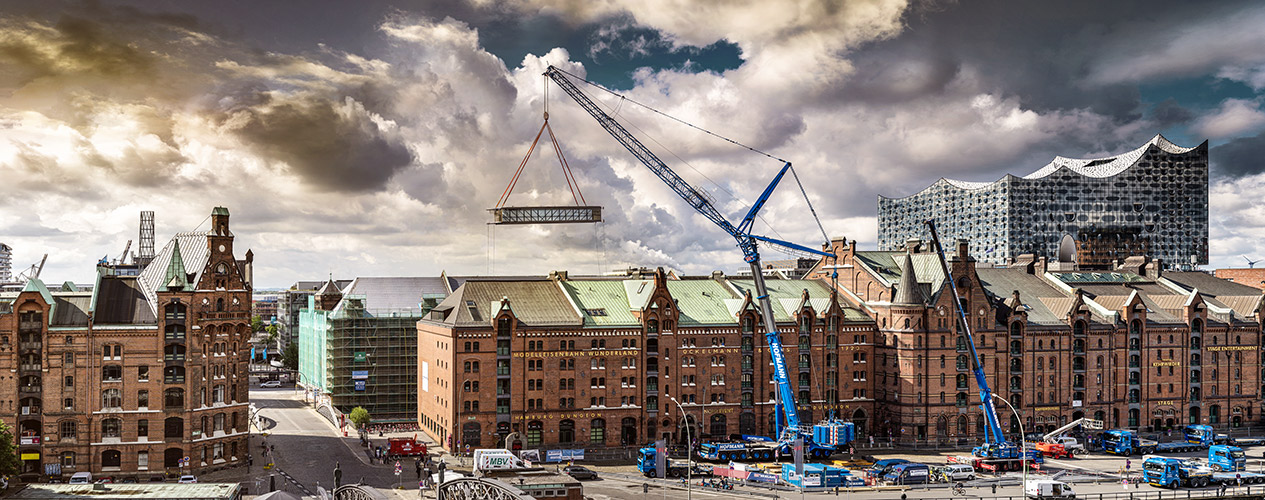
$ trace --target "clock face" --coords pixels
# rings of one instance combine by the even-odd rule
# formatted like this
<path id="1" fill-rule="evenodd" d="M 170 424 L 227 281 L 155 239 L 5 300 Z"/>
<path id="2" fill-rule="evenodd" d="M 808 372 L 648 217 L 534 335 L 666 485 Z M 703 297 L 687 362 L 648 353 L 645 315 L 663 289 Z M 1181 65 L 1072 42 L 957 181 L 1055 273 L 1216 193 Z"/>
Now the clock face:
<path id="1" fill-rule="evenodd" d="M 223 252 L 226 250 L 226 246 L 222 244 L 221 243 L 218 247 L 219 252 Z"/>
<path id="2" fill-rule="evenodd" d="M 204 297 L 202 300 L 202 304 L 205 305 L 209 304 L 209 299 Z"/>

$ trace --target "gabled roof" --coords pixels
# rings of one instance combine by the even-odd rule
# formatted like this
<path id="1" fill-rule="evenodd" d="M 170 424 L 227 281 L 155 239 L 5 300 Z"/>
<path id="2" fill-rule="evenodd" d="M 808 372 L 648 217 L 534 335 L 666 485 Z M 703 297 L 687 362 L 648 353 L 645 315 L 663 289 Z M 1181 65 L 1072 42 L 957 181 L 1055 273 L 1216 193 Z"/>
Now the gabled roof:
<path id="1" fill-rule="evenodd" d="M 489 326 L 499 310 L 502 298 L 508 298 L 515 317 L 524 324 L 532 326 L 583 326 L 583 319 L 571 304 L 563 290 L 552 280 L 537 277 L 529 281 L 484 281 L 468 279 L 434 310 L 447 313 L 443 323 L 454 326 Z"/>
<path id="2" fill-rule="evenodd" d="M 169 279 L 168 273 L 177 245 L 179 246 L 180 261 L 188 278 L 188 282 L 193 286 L 200 282 L 200 278 L 209 258 L 210 249 L 207 240 L 207 233 L 202 231 L 177 233 L 156 255 L 152 262 L 158 264 L 148 266 L 142 271 L 138 279 L 140 287 L 149 306 L 151 315 L 157 317 L 157 291 L 165 289 Z"/>
<path id="3" fill-rule="evenodd" d="M 622 282 L 607 280 L 567 280 L 559 282 L 569 295 L 579 309 L 583 317 L 584 327 L 640 326 L 641 322 L 632 314 L 625 288 Z"/>
<path id="4" fill-rule="evenodd" d="M 153 304 L 144 291 L 139 278 L 132 276 L 102 276 L 94 290 L 95 297 L 93 301 L 95 303 L 93 323 L 103 325 L 153 325 L 157 323 Z M 151 266 L 159 268 L 163 266 Z"/>
<path id="5" fill-rule="evenodd" d="M 728 299 L 735 299 L 740 297 L 722 283 L 712 279 L 683 279 L 679 280 L 666 280 L 668 292 L 676 302 L 679 315 L 678 322 L 679 326 L 722 325 L 737 325 L 737 318 L 728 314 L 728 308 L 724 302 Z"/>
<path id="6" fill-rule="evenodd" d="M 871 251 L 856 251 L 856 261 L 874 274 L 887 289 L 900 282 L 902 276 L 901 265 L 907 252 Z M 938 299 L 938 293 L 943 290 L 944 274 L 937 255 L 933 253 L 918 253 L 911 256 L 915 276 L 921 293 L 928 299 L 933 302 Z"/>
<path id="7" fill-rule="evenodd" d="M 985 290 L 996 297 L 1012 297 L 1014 291 L 1019 291 L 1022 304 L 1025 309 L 1029 323 L 1050 325 L 1066 324 L 1066 317 L 1073 301 L 1059 290 L 1051 286 L 1039 276 L 1029 274 L 1020 268 L 986 268 L 978 267 L 976 272 Z"/>

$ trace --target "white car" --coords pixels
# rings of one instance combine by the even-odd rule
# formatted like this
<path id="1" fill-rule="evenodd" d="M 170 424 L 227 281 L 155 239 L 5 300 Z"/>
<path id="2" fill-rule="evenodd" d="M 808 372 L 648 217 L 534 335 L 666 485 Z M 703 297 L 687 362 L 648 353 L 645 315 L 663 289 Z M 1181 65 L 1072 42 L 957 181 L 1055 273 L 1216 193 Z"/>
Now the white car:
<path id="1" fill-rule="evenodd" d="M 178 483 L 183 484 L 190 484 L 199 482 L 198 481 L 195 475 L 183 475 L 179 477 Z"/>
<path id="2" fill-rule="evenodd" d="M 260 387 L 265 388 L 278 388 L 282 386 L 282 382 L 275 380 L 270 381 L 266 381 L 261 383 Z"/>

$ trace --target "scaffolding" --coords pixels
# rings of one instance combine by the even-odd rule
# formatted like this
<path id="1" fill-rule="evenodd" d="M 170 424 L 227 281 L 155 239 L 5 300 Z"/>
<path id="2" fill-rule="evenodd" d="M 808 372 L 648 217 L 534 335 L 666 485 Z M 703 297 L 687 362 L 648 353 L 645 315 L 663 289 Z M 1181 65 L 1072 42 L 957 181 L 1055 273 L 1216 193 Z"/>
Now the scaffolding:
<path id="1" fill-rule="evenodd" d="M 348 295 L 343 298 L 343 307 L 330 317 L 325 346 L 325 390 L 331 395 L 333 404 L 338 410 L 346 413 L 358 406 L 367 409 L 375 422 L 415 422 L 417 413 L 417 321 L 443 298 L 424 297 L 417 307 L 405 309 L 364 309 L 364 295 Z"/>

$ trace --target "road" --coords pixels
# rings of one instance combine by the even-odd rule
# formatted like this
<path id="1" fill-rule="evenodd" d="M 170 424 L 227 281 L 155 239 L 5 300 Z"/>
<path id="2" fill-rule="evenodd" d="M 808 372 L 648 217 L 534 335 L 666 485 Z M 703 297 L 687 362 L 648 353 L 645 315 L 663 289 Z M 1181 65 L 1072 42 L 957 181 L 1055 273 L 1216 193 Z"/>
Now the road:
<path id="1" fill-rule="evenodd" d="M 301 399 L 302 395 L 291 388 L 271 389 L 251 388 L 251 400 L 259 410 L 261 425 L 251 439 L 254 465 L 249 472 L 237 469 L 207 475 L 203 481 L 239 481 L 249 486 L 251 495 L 266 492 L 272 480 L 277 488 L 308 496 L 314 494 L 319 486 L 329 488 L 333 483 L 335 465 L 341 466 L 344 483 L 361 483 L 374 487 L 390 500 L 417 500 L 417 479 L 412 462 L 404 463 L 402 476 L 394 476 L 392 464 L 370 463 L 369 455 L 354 436 L 344 438 L 340 431 Z M 603 474 L 603 480 L 584 481 L 584 495 L 593 500 L 635 499 L 642 500 L 686 498 L 686 492 L 681 483 L 641 479 L 630 466 L 590 466 Z M 690 497 L 701 499 L 826 498 L 835 496 L 834 492 L 806 493 L 743 487 L 740 491 L 717 491 L 699 487 L 696 480 L 690 492 Z M 943 485 L 896 490 L 841 492 L 837 498 L 866 499 L 945 499 L 954 497 Z M 1048 460 L 1046 466 L 1052 469 L 1115 471 L 1125 466 L 1125 458 L 1100 455 L 1071 460 Z M 991 478 L 968 482 L 965 498 L 1022 498 L 1018 476 L 1014 476 L 993 491 Z M 1081 498 L 1132 492 L 1153 494 L 1161 490 L 1145 485 L 1123 485 L 1119 482 L 1077 483 L 1075 489 Z M 275 447 L 274 471 L 265 471 L 260 467 L 268 461 L 261 454 L 263 441 Z M 944 458 L 933 456 L 910 456 L 906 458 L 932 463 L 942 463 Z M 1135 473 L 1141 460 L 1135 456 L 1129 464 Z M 1253 493 L 1265 492 L 1265 485 L 1252 487 Z M 1247 455 L 1260 456 L 1261 448 L 1253 448 Z M 651 485 L 648 494 L 643 494 L 643 483 Z M 385 444 L 385 439 L 375 438 L 373 445 Z M 902 456 L 900 450 L 882 456 Z M 1252 471 L 1259 467 L 1257 460 L 1252 460 Z M 403 485 L 403 489 L 394 489 L 395 484 Z"/>
<path id="2" fill-rule="evenodd" d="M 267 492 L 274 481 L 278 490 L 286 490 L 304 495 L 314 495 L 318 486 L 331 490 L 334 483 L 334 468 L 341 467 L 343 484 L 361 483 L 380 489 L 388 496 L 416 499 L 418 478 L 412 460 L 402 464 L 401 476 L 395 476 L 393 464 L 370 463 L 369 455 L 355 436 L 345 437 L 331 423 L 302 401 L 302 393 L 289 388 L 267 389 L 251 387 L 250 399 L 258 409 L 259 421 L 250 441 L 254 465 L 248 473 L 239 469 L 209 475 L 202 480 L 239 481 L 250 486 L 251 494 Z M 275 448 L 271 458 L 276 467 L 270 472 L 261 468 L 270 458 L 263 455 L 263 443 Z M 410 495 L 403 495 L 404 491 L 391 492 L 398 482 Z M 385 439 L 373 439 L 373 446 L 385 445 Z"/>

